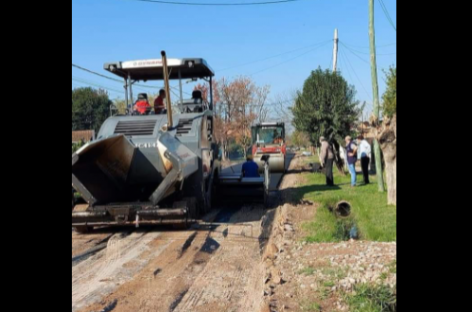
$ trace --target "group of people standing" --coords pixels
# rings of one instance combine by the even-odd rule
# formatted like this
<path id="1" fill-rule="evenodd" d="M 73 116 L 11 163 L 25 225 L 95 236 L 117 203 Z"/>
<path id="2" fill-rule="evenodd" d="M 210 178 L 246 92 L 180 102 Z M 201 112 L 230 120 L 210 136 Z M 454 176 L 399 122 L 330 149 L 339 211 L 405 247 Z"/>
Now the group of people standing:
<path id="1" fill-rule="evenodd" d="M 365 185 L 366 184 L 370 184 L 368 170 L 370 161 L 371 149 L 370 145 L 361 134 L 357 138 L 357 145 L 350 136 L 346 136 L 345 140 L 346 146 L 346 152 L 347 154 L 346 159 L 351 177 L 351 187 L 356 187 L 357 179 L 355 167 L 356 162 L 360 160 Z M 334 186 L 333 172 L 334 154 L 332 145 L 328 143 L 325 137 L 321 137 L 320 140 L 321 145 L 320 156 L 321 167 L 326 169 L 326 184 L 329 186 Z"/>

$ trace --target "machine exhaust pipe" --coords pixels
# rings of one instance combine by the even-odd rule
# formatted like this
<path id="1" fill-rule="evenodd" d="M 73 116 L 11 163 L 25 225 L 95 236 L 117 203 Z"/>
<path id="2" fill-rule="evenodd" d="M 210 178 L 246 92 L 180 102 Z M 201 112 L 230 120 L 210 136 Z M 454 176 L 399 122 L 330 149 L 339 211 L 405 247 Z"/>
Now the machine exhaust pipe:
<path id="1" fill-rule="evenodd" d="M 170 129 L 173 127 L 172 111 L 171 106 L 171 101 L 170 90 L 168 73 L 167 62 L 166 52 L 165 51 L 161 51 L 162 60 L 163 66 L 163 73 L 165 88 L 166 96 L 167 102 L 166 100 L 168 123 L 167 128 Z"/>

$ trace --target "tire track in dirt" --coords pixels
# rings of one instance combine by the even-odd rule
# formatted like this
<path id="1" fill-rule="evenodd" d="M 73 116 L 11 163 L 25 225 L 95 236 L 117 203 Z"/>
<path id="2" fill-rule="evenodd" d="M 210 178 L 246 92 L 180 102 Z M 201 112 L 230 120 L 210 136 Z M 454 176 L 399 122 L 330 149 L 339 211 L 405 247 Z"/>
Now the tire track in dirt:
<path id="1" fill-rule="evenodd" d="M 112 312 L 129 311 L 169 311 L 176 307 L 193 282 L 195 276 L 201 272 L 212 255 L 207 249 L 211 250 L 211 240 L 208 236 L 208 230 L 202 230 L 179 232 L 166 232 L 154 242 L 150 244 L 150 248 L 155 248 L 154 244 L 159 245 L 161 241 L 167 241 L 165 250 L 153 259 L 131 280 L 117 288 L 113 293 L 108 295 L 101 301 L 89 306 L 80 312 L 98 311 L 108 304 L 118 302 Z"/>
<path id="2" fill-rule="evenodd" d="M 72 256 L 73 258 L 79 255 L 96 246 L 110 238 L 113 234 L 105 233 L 97 233 L 85 235 L 79 234 L 72 230 Z"/>
<path id="3" fill-rule="evenodd" d="M 115 235 L 109 240 L 107 248 L 86 260 L 72 267 L 72 312 L 76 311 L 88 305 L 98 301 L 105 295 L 113 292 L 116 287 L 133 278 L 134 274 L 140 270 L 150 259 L 162 252 L 166 248 L 165 244 L 157 248 L 152 248 L 147 244 L 161 235 L 161 233 L 134 233 L 124 238 L 121 233 Z"/>
<path id="4" fill-rule="evenodd" d="M 264 213 L 263 207 L 249 205 L 242 208 L 231 217 L 228 223 L 220 226 L 217 231 L 211 232 L 211 237 L 219 246 L 203 271 L 197 278 L 173 312 L 184 312 L 188 311 L 203 312 L 242 311 L 240 312 L 257 311 L 263 292 L 263 267 L 261 261 L 259 238 L 261 231 L 261 220 Z"/>

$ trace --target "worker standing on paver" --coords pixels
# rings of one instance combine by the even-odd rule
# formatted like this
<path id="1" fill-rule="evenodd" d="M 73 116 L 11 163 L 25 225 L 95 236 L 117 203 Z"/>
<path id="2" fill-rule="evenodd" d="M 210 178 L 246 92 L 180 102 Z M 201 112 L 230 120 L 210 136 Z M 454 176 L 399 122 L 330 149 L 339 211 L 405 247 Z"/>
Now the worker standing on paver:
<path id="1" fill-rule="evenodd" d="M 155 99 L 154 104 L 155 115 L 156 114 L 160 114 L 164 113 L 165 109 L 165 105 L 164 100 L 166 97 L 165 90 L 161 89 L 159 92 L 159 96 Z"/>
<path id="2" fill-rule="evenodd" d="M 334 155 L 332 147 L 326 140 L 322 135 L 320 138 L 321 147 L 320 152 L 320 158 L 321 166 L 326 169 L 326 185 L 329 186 L 334 186 L 333 170 Z"/>
<path id="3" fill-rule="evenodd" d="M 247 161 L 243 164 L 242 169 L 243 177 L 260 177 L 258 170 L 259 169 L 257 163 L 256 164 L 253 160 L 253 156 L 251 155 L 247 155 Z"/>

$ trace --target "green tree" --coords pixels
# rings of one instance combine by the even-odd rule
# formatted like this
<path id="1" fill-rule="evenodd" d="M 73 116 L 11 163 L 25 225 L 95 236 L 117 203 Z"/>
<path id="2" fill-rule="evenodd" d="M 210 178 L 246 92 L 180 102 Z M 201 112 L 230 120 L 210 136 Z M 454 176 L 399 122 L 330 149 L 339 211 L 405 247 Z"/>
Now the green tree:
<path id="1" fill-rule="evenodd" d="M 108 94 L 105 90 L 99 89 L 98 90 L 87 87 L 85 88 L 79 88 L 72 90 L 72 130 L 94 130 L 98 132 L 101 125 L 109 115 L 110 106 L 112 102 L 109 98 Z"/>
<path id="2" fill-rule="evenodd" d="M 396 112 L 396 67 L 391 66 L 388 71 L 384 71 L 386 78 L 387 89 L 386 90 L 382 97 L 383 104 L 382 107 L 383 111 L 383 115 L 391 118 Z"/>
<path id="3" fill-rule="evenodd" d="M 308 147 L 309 143 L 309 139 L 308 135 L 304 132 L 303 132 L 296 130 L 295 130 L 290 137 L 291 141 L 291 143 L 297 147 Z"/>
<path id="4" fill-rule="evenodd" d="M 319 146 L 319 140 L 320 136 L 324 136 L 330 141 L 336 140 L 342 142 L 345 136 L 351 134 L 351 128 L 359 116 L 360 110 L 358 107 L 359 102 L 355 98 L 355 88 L 348 85 L 347 81 L 341 76 L 340 72 L 332 72 L 328 70 L 323 71 L 319 68 L 311 72 L 310 76 L 305 80 L 302 92 L 299 92 L 292 110 L 294 116 L 293 121 L 296 130 L 307 133 L 313 145 Z"/>
<path id="5" fill-rule="evenodd" d="M 118 98 L 113 101 L 115 108 L 116 106 L 117 112 L 118 114 L 123 115 L 126 113 L 126 103 L 124 99 Z"/>

